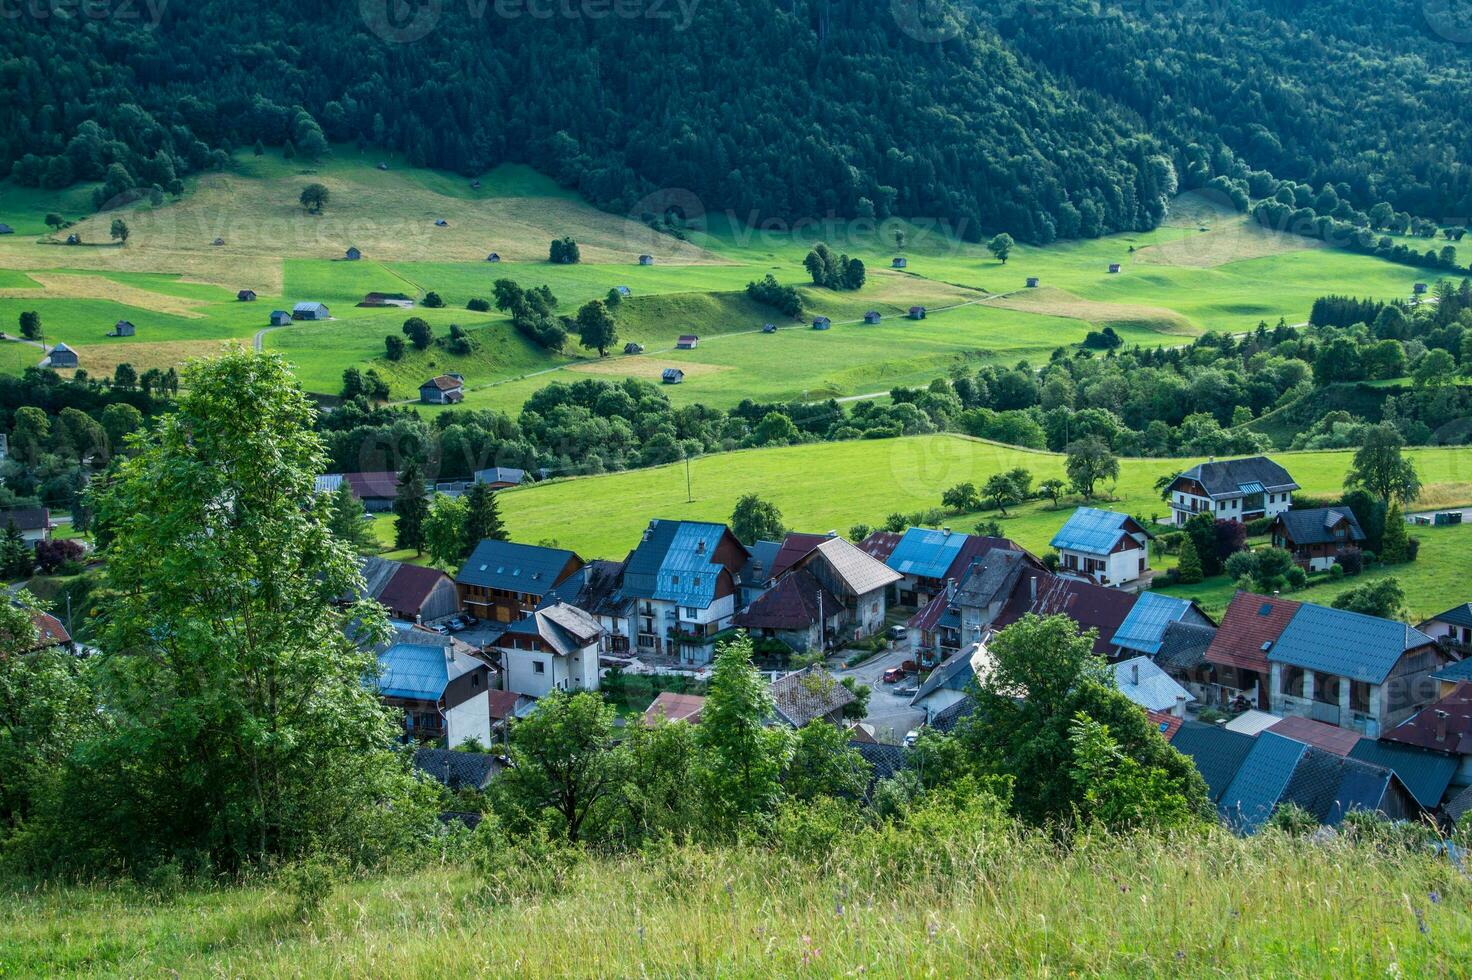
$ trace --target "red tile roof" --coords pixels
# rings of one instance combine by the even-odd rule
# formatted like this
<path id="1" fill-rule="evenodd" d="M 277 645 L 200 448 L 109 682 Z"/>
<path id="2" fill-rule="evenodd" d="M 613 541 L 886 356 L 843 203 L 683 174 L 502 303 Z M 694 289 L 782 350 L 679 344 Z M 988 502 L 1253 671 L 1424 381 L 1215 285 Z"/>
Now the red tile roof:
<path id="1" fill-rule="evenodd" d="M 947 578 L 952 578 L 959 582 L 963 579 L 972 564 L 982 559 L 993 549 L 1000 549 L 1020 552 L 1032 556 L 1010 539 L 977 535 L 967 535 L 955 558 L 947 571 Z M 1036 567 L 1042 567 L 1035 559 L 1032 563 Z"/>
<path id="2" fill-rule="evenodd" d="M 465 383 L 461 380 L 447 375 L 441 375 L 422 383 L 421 388 L 431 387 L 441 391 L 449 391 L 463 389 Z"/>
<path id="3" fill-rule="evenodd" d="M 807 629 L 817 624 L 819 619 L 819 595 L 822 595 L 823 617 L 829 620 L 842 609 L 841 603 L 810 574 L 803 569 L 786 576 L 732 620 L 735 626 L 752 629 L 797 630 Z"/>
<path id="4" fill-rule="evenodd" d="M 1183 719 L 1174 715 L 1158 711 L 1146 710 L 1145 713 L 1153 726 L 1157 728 L 1168 743 L 1172 741 L 1183 724 Z"/>
<path id="5" fill-rule="evenodd" d="M 397 495 L 398 474 L 391 471 L 384 472 L 343 473 L 343 480 L 348 483 L 354 496 L 360 500 L 367 498 L 380 498 L 391 499 Z"/>
<path id="6" fill-rule="evenodd" d="M 900 532 L 877 531 L 872 533 L 858 545 L 861 550 L 882 562 L 887 562 L 903 536 Z"/>
<path id="7" fill-rule="evenodd" d="M 450 583 L 453 589 L 453 583 L 447 574 L 437 569 L 404 563 L 396 570 L 378 597 L 379 602 L 395 614 L 411 619 L 421 614 L 424 605 L 437 585 L 443 580 Z"/>
<path id="8" fill-rule="evenodd" d="M 491 690 L 487 692 L 489 703 L 490 718 L 497 721 L 508 718 L 513 716 L 518 702 L 521 696 L 515 692 L 499 690 Z"/>
<path id="9" fill-rule="evenodd" d="M 1313 746 L 1323 749 L 1341 757 L 1347 757 L 1362 737 L 1356 732 L 1297 716 L 1285 718 L 1269 727 L 1267 731 Z"/>
<path id="10" fill-rule="evenodd" d="M 1042 616 L 1065 614 L 1079 624 L 1080 632 L 1097 629 L 1094 651 L 1108 657 L 1112 650 L 1112 638 L 1134 607 L 1137 596 L 1114 589 L 1076 580 L 1060 578 L 1045 571 L 1028 568 L 1019 578 L 1011 596 L 995 623 L 997 628 L 1005 627 L 1031 613 Z"/>
<path id="11" fill-rule="evenodd" d="M 71 642 L 71 637 L 63 625 L 56 617 L 44 612 L 32 613 L 31 620 L 39 635 L 39 646 L 44 647 L 67 644 Z"/>
<path id="12" fill-rule="evenodd" d="M 827 539 L 826 535 L 793 532 L 786 535 L 779 550 L 773 560 L 769 576 L 772 580 L 778 578 L 794 564 Z"/>
<path id="13" fill-rule="evenodd" d="M 699 723 L 705 700 L 702 696 L 670 692 L 666 691 L 659 694 L 644 713 L 642 722 L 647 726 L 653 726 L 661 715 L 668 721 L 687 721 L 692 724 Z"/>
<path id="14" fill-rule="evenodd" d="M 1215 637 L 1206 650 L 1205 659 L 1209 663 L 1268 673 L 1270 669 L 1264 644 L 1271 644 L 1277 641 L 1302 604 L 1295 601 L 1262 596 L 1239 591 L 1228 606 Z"/>
<path id="15" fill-rule="evenodd" d="M 1423 709 L 1399 725 L 1381 734 L 1381 740 L 1416 746 L 1450 754 L 1472 755 L 1472 682 L 1464 682 L 1457 685 L 1447 696 Z"/>

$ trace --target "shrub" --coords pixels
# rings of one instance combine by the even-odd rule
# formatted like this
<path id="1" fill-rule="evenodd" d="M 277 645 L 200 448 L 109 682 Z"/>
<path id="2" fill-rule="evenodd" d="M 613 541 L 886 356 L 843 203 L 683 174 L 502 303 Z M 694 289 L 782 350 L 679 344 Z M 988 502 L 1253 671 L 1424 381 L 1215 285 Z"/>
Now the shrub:
<path id="1" fill-rule="evenodd" d="M 491 308 L 490 302 L 482 298 L 472 298 L 467 303 L 467 310 L 475 312 L 488 312 Z"/>
<path id="2" fill-rule="evenodd" d="M 1246 532 L 1249 537 L 1257 537 L 1264 536 L 1268 534 L 1274 521 L 1273 518 L 1264 517 L 1247 522 L 1246 527 Z"/>
<path id="3" fill-rule="evenodd" d="M 1358 575 L 1363 571 L 1364 563 L 1364 554 L 1360 549 L 1351 547 L 1344 550 L 1336 559 L 1335 565 L 1331 566 L 1331 571 L 1336 568 L 1340 570 L 1340 575 Z"/>
<path id="4" fill-rule="evenodd" d="M 1330 578 L 1337 581 L 1343 578 L 1346 574 L 1346 567 L 1341 564 L 1335 564 L 1328 569 Z"/>
<path id="5" fill-rule="evenodd" d="M 292 864 L 282 872 L 281 884 L 293 902 L 293 913 L 304 922 L 313 919 L 321 910 L 330 896 L 335 885 L 338 868 L 325 856 L 317 855 Z"/>
<path id="6" fill-rule="evenodd" d="M 1300 590 L 1306 587 L 1308 579 L 1306 571 L 1300 567 L 1295 566 L 1287 572 L 1286 578 L 1288 586 L 1293 590 Z"/>

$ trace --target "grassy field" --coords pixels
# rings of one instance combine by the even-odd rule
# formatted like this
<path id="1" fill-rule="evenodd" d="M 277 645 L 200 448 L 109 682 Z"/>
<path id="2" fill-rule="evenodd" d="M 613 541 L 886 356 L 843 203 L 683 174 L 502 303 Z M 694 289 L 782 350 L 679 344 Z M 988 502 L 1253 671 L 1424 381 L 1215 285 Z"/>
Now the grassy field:
<path id="1" fill-rule="evenodd" d="M 84 369 L 99 375 L 121 363 L 160 368 L 218 348 L 218 341 L 250 343 L 274 309 L 309 299 L 329 304 L 335 320 L 266 332 L 262 344 L 287 356 L 310 391 L 336 394 L 345 367 L 374 368 L 389 378 L 394 398 L 410 399 L 426 375 L 453 369 L 468 378 L 467 406 L 516 410 L 530 393 L 547 382 L 588 376 L 654 378 L 668 365 L 686 370 L 686 384 L 667 389 L 674 402 L 730 406 L 742 400 L 861 396 L 931 379 L 962 363 L 1034 361 L 1106 323 L 1138 344 L 1175 344 L 1206 329 L 1246 330 L 1260 319 L 1301 321 L 1315 296 L 1334 289 L 1384 297 L 1406 295 L 1417 271 L 1254 228 L 1240 215 L 1219 213 L 1186 195 L 1166 225 L 1152 231 L 1035 248 L 1019 246 L 1005 265 L 951 229 L 891 221 L 751 228 L 713 214 L 691 228 L 686 242 L 584 204 L 576 195 L 524 167 L 504 166 L 473 183 L 460 175 L 410 168 L 400 157 L 338 146 L 330 159 L 314 165 L 241 152 L 228 171 L 192 178 L 180 200 L 122 209 L 133 233 L 125 246 L 113 245 L 106 231 L 114 213 L 88 216 L 87 187 L 52 195 L 0 183 L 0 217 L 19 232 L 0 241 L 0 330 L 26 309 L 40 311 L 48 339 L 78 347 Z M 619 311 L 621 340 L 644 344 L 644 357 L 601 361 L 573 344 L 560 356 L 533 348 L 500 315 L 468 313 L 467 300 L 489 297 L 495 278 L 551 287 L 566 312 L 621 285 L 633 293 Z M 470 331 L 478 349 L 462 357 L 434 349 L 390 365 L 382 345 L 409 313 L 355 307 L 369 290 L 420 296 L 431 289 L 447 300 L 443 310 L 417 310 L 441 337 L 456 323 Z M 866 261 L 870 281 L 857 293 L 840 293 L 807 287 L 802 257 L 818 239 Z M 745 299 L 744 285 L 768 273 L 801 288 L 810 313 L 832 317 L 835 329 L 817 334 Z M 583 263 L 556 267 L 545 260 L 548 240 L 564 234 L 580 242 Z M 333 195 L 323 215 L 307 215 L 295 202 L 302 185 L 323 182 Z M 943 311 L 916 325 L 898 319 L 913 304 Z M 703 337 L 699 350 L 676 354 L 669 350 L 683 332 Z M 51 235 L 41 219 L 50 210 L 78 223 Z M 133 339 L 104 336 L 119 318 L 138 325 Z M 898 230 L 909 269 L 890 269 Z M 886 317 L 877 328 L 857 325 L 869 308 Z M 234 301 L 241 287 L 259 292 L 255 304 Z M 349 244 L 364 251 L 360 262 L 340 261 Z M 769 320 L 789 328 L 772 337 L 758 331 Z M 83 237 L 80 248 L 58 244 L 72 231 Z M 0 370 L 18 371 L 24 364 L 0 358 Z M 1040 276 L 1042 288 L 1024 289 L 1026 276 Z"/>
<path id="2" fill-rule="evenodd" d="M 1064 457 L 948 434 L 885 440 L 859 441 L 739 451 L 693 460 L 689 467 L 692 501 L 687 501 L 685 464 L 590 477 L 558 480 L 501 492 L 499 499 L 510 530 L 519 541 L 553 539 L 587 557 L 622 558 L 632 546 L 650 517 L 727 521 L 739 495 L 754 491 L 778 505 L 788 526 L 808 532 L 845 531 L 855 523 L 882 524 L 887 514 L 938 508 L 943 490 L 962 482 L 981 484 L 992 474 L 1020 466 L 1032 471 L 1036 481 L 1064 476 Z M 1110 507 L 1149 519 L 1167 512 L 1152 485 L 1159 476 L 1174 473 L 1197 460 L 1122 459 L 1120 480 L 1109 488 Z M 981 516 L 999 518 L 1005 534 L 1041 554 L 1077 500 L 1069 498 L 1058 511 L 1048 502 L 1032 502 L 1001 514 L 960 514 L 950 518 L 956 530 L 969 530 Z M 1339 491 L 1353 455 L 1352 451 L 1274 454 L 1310 495 Z M 1415 449 L 1411 454 L 1428 489 L 1472 479 L 1472 449 Z"/>
<path id="3" fill-rule="evenodd" d="M 520 884 L 535 878 L 523 868 L 477 874 L 467 862 L 340 884 L 320 912 L 303 921 L 289 894 L 265 884 L 165 895 L 119 885 L 6 893 L 0 905 L 0 976 L 530 976 L 535 977 L 684 976 L 1458 976 L 1472 957 L 1472 884 L 1443 858 L 1341 842 L 1311 843 L 1270 834 L 1241 840 L 1219 831 L 1203 838 L 1112 840 L 1059 848 L 1039 836 L 934 828 L 866 836 L 874 843 L 816 865 L 755 846 L 742 849 L 655 848 L 647 857 L 586 860 L 572 867 L 561 887 Z"/>

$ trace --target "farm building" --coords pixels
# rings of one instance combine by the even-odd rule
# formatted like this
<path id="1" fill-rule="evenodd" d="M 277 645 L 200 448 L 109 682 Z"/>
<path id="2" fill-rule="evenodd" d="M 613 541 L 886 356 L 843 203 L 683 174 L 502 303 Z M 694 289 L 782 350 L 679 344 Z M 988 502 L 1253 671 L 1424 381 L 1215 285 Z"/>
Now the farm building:
<path id="1" fill-rule="evenodd" d="M 344 256 L 345 260 L 352 261 L 356 261 L 361 259 L 362 255 L 361 251 L 356 247 L 349 247 L 346 251 Z"/>
<path id="2" fill-rule="evenodd" d="M 434 223 L 436 227 L 448 227 L 448 222 L 444 219 L 437 219 Z"/>
<path id="3" fill-rule="evenodd" d="M 1413 293 L 1418 296 L 1425 294 L 1428 290 L 1428 284 L 1423 282 L 1416 282 L 1413 287 Z"/>
<path id="4" fill-rule="evenodd" d="M 270 324 L 273 326 L 282 326 L 289 325 L 293 319 L 291 312 L 280 310 L 275 310 L 270 315 Z"/>
<path id="5" fill-rule="evenodd" d="M 67 235 L 66 242 L 67 245 L 80 245 L 81 241 L 80 236 L 75 233 Z"/>
<path id="6" fill-rule="evenodd" d="M 479 179 L 471 180 L 470 187 L 473 189 L 479 189 L 482 187 L 482 183 Z"/>
<path id="7" fill-rule="evenodd" d="M 697 335 L 681 335 L 677 341 L 677 349 L 686 350 L 696 349 L 699 339 Z"/>
<path id="8" fill-rule="evenodd" d="M 344 482 L 348 485 L 353 496 L 372 514 L 390 510 L 397 493 L 398 474 L 392 470 L 363 472 L 318 475 L 315 479 L 315 492 L 320 493 L 335 493 Z"/>
<path id="9" fill-rule="evenodd" d="M 108 336 L 117 337 L 128 337 L 135 336 L 136 332 L 135 325 L 126 320 L 121 320 L 116 322 L 114 327 Z"/>
<path id="10" fill-rule="evenodd" d="M 248 289 L 243 289 L 237 292 L 237 300 L 241 302 L 253 302 L 257 300 L 257 295 L 255 291 Z"/>
<path id="11" fill-rule="evenodd" d="M 1039 281 L 1038 277 L 1027 277 L 1026 282 L 1026 288 L 1037 288 L 1039 285 Z"/>
<path id="12" fill-rule="evenodd" d="M 59 342 L 51 349 L 47 364 L 50 368 L 74 368 L 79 367 L 78 354 L 64 343 Z"/>
<path id="13" fill-rule="evenodd" d="M 311 321 L 326 320 L 330 318 L 329 308 L 325 304 L 314 302 L 303 302 L 295 305 L 292 312 L 292 319 Z"/>
<path id="14" fill-rule="evenodd" d="M 765 323 L 762 328 L 762 332 L 768 334 L 777 332 L 777 326 L 772 323 Z"/>
<path id="15" fill-rule="evenodd" d="M 907 267 L 907 259 L 903 257 L 895 257 L 892 261 L 892 268 L 897 269 L 903 269 Z"/>
<path id="16" fill-rule="evenodd" d="M 881 323 L 881 313 L 871 310 L 865 313 L 863 319 L 865 324 L 870 325 Z"/>
<path id="17" fill-rule="evenodd" d="M 908 312 L 908 318 L 912 320 L 924 320 L 927 315 L 927 309 L 923 306 L 911 306 Z"/>
<path id="18" fill-rule="evenodd" d="M 383 606 L 389 616 L 406 622 L 430 622 L 460 613 L 460 599 L 453 580 L 441 570 L 373 557 L 359 558 L 359 568 L 365 588 L 343 600 L 373 599 Z"/>
<path id="19" fill-rule="evenodd" d="M 827 330 L 831 328 L 831 321 L 829 317 L 819 316 L 813 318 L 812 325 L 812 329 L 817 330 Z"/>
<path id="20" fill-rule="evenodd" d="M 646 254 L 639 255 L 638 263 L 642 266 L 649 266 L 654 264 L 654 260 L 653 256 Z"/>
<path id="21" fill-rule="evenodd" d="M 21 533 L 22 539 L 30 544 L 51 540 L 52 531 L 58 526 L 51 520 L 49 509 L 44 507 L 27 507 L 0 511 L 0 529 L 8 530 L 12 526 Z"/>
<path id="22" fill-rule="evenodd" d="M 631 289 L 626 285 L 621 285 L 616 287 L 618 294 L 622 297 L 627 297 L 631 295 Z"/>
<path id="23" fill-rule="evenodd" d="M 624 349 L 624 353 L 628 355 L 636 355 L 644 352 L 644 347 L 640 344 L 631 341 L 625 344 Z"/>
<path id="24" fill-rule="evenodd" d="M 1121 263 L 1110 263 L 1107 271 L 1111 274 L 1118 274 L 1121 270 Z"/>
<path id="25" fill-rule="evenodd" d="M 493 252 L 488 254 L 486 261 L 492 263 L 498 263 L 502 260 L 498 253 Z"/>
<path id="26" fill-rule="evenodd" d="M 212 245 L 217 247 L 222 246 L 226 243 L 223 238 L 218 238 L 218 237 L 213 240 Z"/>
<path id="27" fill-rule="evenodd" d="M 14 233 L 14 229 L 9 225 L 4 223 L 0 223 L 0 235 L 9 235 Z"/>
<path id="28" fill-rule="evenodd" d="M 663 370 L 661 378 L 664 384 L 679 384 L 683 382 L 684 378 L 684 372 L 677 368 L 667 368 Z"/>
<path id="29" fill-rule="evenodd" d="M 459 374 L 447 374 L 438 376 L 425 382 L 419 388 L 421 404 L 456 404 L 464 399 L 464 380 Z"/>
<path id="30" fill-rule="evenodd" d="M 415 304 L 414 300 L 406 294 L 400 293 L 369 292 L 357 306 L 361 308 L 380 308 L 395 307 L 405 309 L 413 308 Z"/>
<path id="31" fill-rule="evenodd" d="M 386 162 L 381 162 L 377 164 L 377 169 L 381 171 L 386 171 L 390 168 Z"/>
<path id="32" fill-rule="evenodd" d="M 493 490 L 518 486 L 526 481 L 526 473 L 523 469 L 508 467 L 491 467 L 475 471 L 473 475 L 474 482 L 488 487 Z"/>

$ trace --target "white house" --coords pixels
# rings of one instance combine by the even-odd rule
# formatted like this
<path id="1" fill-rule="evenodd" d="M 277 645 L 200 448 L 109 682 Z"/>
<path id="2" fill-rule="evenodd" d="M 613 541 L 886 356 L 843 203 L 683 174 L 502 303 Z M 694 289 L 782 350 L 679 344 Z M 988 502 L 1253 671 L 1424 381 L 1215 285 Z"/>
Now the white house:
<path id="1" fill-rule="evenodd" d="M 677 655 L 683 664 L 704 665 L 713 660 L 715 639 L 731 626 L 739 593 L 739 575 L 750 559 L 750 554 L 724 524 L 687 521 L 653 520 L 625 565 L 622 594 L 635 602 L 629 637 L 641 655 Z"/>
<path id="2" fill-rule="evenodd" d="M 1213 459 L 1193 467 L 1177 476 L 1168 489 L 1172 525 L 1183 525 L 1198 513 L 1210 513 L 1217 519 L 1245 522 L 1265 517 L 1274 517 L 1290 509 L 1292 492 L 1300 488 L 1285 469 L 1267 457 L 1259 456 L 1218 462 Z"/>
<path id="3" fill-rule="evenodd" d="M 491 672 L 487 665 L 473 654 L 468 646 L 450 638 L 421 629 L 402 630 L 377 651 L 379 671 L 377 690 L 384 703 L 403 712 L 405 738 L 413 740 L 436 740 L 443 738 L 450 749 L 473 739 L 483 744 L 491 743 L 491 723 L 489 695 Z"/>
<path id="4" fill-rule="evenodd" d="M 1112 511 L 1080 506 L 1052 539 L 1051 544 L 1059 553 L 1059 573 L 1086 578 L 1100 585 L 1116 587 L 1146 576 L 1149 571 L 1149 532 L 1130 516 Z"/>
<path id="5" fill-rule="evenodd" d="M 48 507 L 30 507 L 9 510 L 0 512 L 0 532 L 4 532 L 12 525 L 18 530 L 25 541 L 32 544 L 50 540 L 52 531 L 57 525 L 51 521 Z"/>
<path id="6" fill-rule="evenodd" d="M 494 643 L 503 660 L 507 690 L 539 699 L 554 690 L 571 691 L 599 689 L 599 653 L 603 631 L 597 619 L 577 607 L 560 602 L 537 610 L 512 624 Z"/>

